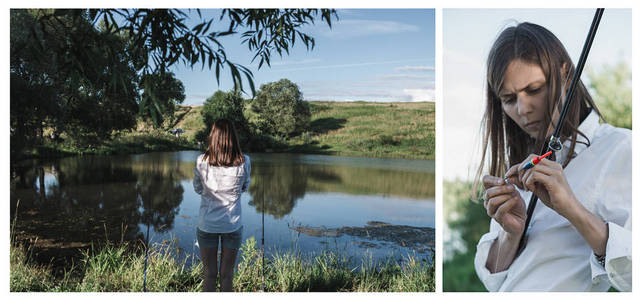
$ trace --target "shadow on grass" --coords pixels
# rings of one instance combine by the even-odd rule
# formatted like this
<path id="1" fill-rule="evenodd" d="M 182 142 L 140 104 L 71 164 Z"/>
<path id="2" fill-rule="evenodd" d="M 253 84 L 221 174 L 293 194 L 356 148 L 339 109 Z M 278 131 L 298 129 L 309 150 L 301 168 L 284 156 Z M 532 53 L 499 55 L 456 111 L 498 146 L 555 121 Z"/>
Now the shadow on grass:
<path id="1" fill-rule="evenodd" d="M 310 126 L 310 131 L 318 135 L 321 134 L 325 134 L 333 130 L 337 130 L 343 128 L 347 120 L 342 118 L 335 118 L 330 117 L 326 118 L 322 118 L 311 121 Z"/>
<path id="2" fill-rule="evenodd" d="M 327 145 L 319 145 L 317 141 L 313 141 L 305 144 L 291 146 L 286 149 L 283 149 L 282 153 L 283 152 L 296 153 L 313 154 L 328 155 L 332 155 L 336 154 L 336 151 L 333 151 L 331 146 Z"/>

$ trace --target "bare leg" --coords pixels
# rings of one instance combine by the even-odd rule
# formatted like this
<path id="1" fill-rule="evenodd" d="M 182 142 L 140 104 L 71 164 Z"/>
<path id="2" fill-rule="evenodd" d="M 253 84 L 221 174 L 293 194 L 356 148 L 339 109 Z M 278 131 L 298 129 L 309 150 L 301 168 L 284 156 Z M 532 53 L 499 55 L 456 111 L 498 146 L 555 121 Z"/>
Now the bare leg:
<path id="1" fill-rule="evenodd" d="M 221 291 L 226 292 L 233 292 L 233 279 L 235 263 L 238 254 L 238 250 L 225 247 L 223 246 L 221 256 L 221 271 L 220 269 L 221 277 Z"/>
<path id="2" fill-rule="evenodd" d="M 217 259 L 218 249 L 216 248 L 200 248 L 201 255 L 203 264 L 203 274 L 204 272 L 203 281 L 203 292 L 216 292 L 218 271 Z"/>

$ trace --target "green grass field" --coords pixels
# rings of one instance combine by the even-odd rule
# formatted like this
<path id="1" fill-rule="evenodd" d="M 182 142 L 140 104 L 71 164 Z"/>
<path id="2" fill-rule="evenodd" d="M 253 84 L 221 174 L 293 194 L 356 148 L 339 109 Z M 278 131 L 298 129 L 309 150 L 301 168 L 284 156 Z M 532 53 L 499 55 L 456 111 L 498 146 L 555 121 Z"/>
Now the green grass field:
<path id="1" fill-rule="evenodd" d="M 312 116 L 309 130 L 298 136 L 286 141 L 288 147 L 273 150 L 279 152 L 313 153 L 349 156 L 358 156 L 392 158 L 434 159 L 435 139 L 435 105 L 431 102 L 403 103 L 341 102 L 328 102 L 314 101 L 310 103 Z M 189 140 L 204 126 L 201 116 L 202 106 L 189 107 L 184 105 L 177 113 L 177 122 L 175 126 L 185 130 L 185 137 Z"/>
<path id="2" fill-rule="evenodd" d="M 430 102 L 412 103 L 377 103 L 355 102 L 311 102 L 312 117 L 311 121 L 310 136 L 303 135 L 292 140 L 291 144 L 297 149 L 304 150 L 311 145 L 317 145 L 332 154 L 348 156 L 356 156 L 427 159 L 434 159 L 435 139 L 435 104 Z"/>

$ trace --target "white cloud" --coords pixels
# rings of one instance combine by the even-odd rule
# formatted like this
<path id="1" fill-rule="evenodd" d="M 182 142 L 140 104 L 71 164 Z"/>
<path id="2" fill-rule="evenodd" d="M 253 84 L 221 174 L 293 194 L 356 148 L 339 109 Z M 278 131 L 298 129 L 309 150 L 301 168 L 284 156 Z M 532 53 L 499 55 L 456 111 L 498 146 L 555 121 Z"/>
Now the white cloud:
<path id="1" fill-rule="evenodd" d="M 271 66 L 273 67 L 278 66 L 295 65 L 306 64 L 321 62 L 322 60 L 318 58 L 313 58 L 315 59 L 294 60 L 284 60 L 276 62 L 271 62 Z"/>
<path id="2" fill-rule="evenodd" d="M 433 66 L 401 66 L 403 67 L 399 67 L 395 68 L 395 71 L 402 72 L 424 72 L 435 71 L 435 67 Z"/>
<path id="3" fill-rule="evenodd" d="M 333 24 L 333 28 L 321 27 L 315 27 L 319 34 L 327 37 L 344 39 L 367 36 L 393 34 L 407 32 L 415 32 L 419 31 L 419 27 L 414 25 L 407 24 L 391 21 L 361 20 L 351 19 L 353 20 L 341 20 Z"/>
<path id="4" fill-rule="evenodd" d="M 326 65 L 315 66 L 303 67 L 287 69 L 273 70 L 274 71 L 282 72 L 293 71 L 311 70 L 316 69 L 329 69 L 336 68 L 357 67 L 375 65 L 393 64 L 398 63 L 408 62 L 415 61 L 424 61 L 427 59 L 415 59 L 411 60 L 384 61 L 364 62 L 344 64 Z"/>
<path id="5" fill-rule="evenodd" d="M 410 101 L 414 102 L 423 101 L 435 101 L 435 93 L 434 89 L 403 89 L 403 93 L 406 95 L 410 96 Z"/>
<path id="6" fill-rule="evenodd" d="M 316 82 L 311 82 L 301 83 L 300 86 L 306 100 L 352 101 L 390 102 L 405 102 L 428 101 L 434 101 L 434 89 L 428 88 L 404 88 L 397 85 L 371 85 L 371 81 L 345 82 L 336 82 L 335 84 L 328 82 Z"/>
<path id="7" fill-rule="evenodd" d="M 434 82 L 434 76 L 432 75 L 420 74 L 385 74 L 383 75 L 377 75 L 377 78 L 385 80 L 400 80 L 404 81 L 409 80 L 419 80 L 429 82 Z"/>
<path id="8" fill-rule="evenodd" d="M 190 95 L 186 95 L 186 97 L 182 104 L 183 105 L 202 105 L 209 96 L 207 95 L 196 94 L 192 94 Z"/>

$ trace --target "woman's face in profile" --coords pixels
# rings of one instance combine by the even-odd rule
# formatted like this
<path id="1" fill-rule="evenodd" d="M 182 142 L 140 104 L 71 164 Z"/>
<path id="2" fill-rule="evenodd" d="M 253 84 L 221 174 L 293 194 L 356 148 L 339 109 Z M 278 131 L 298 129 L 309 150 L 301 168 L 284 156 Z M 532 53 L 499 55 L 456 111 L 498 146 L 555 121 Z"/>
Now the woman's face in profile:
<path id="1" fill-rule="evenodd" d="M 547 104 L 547 85 L 546 78 L 542 70 L 538 65 L 516 59 L 511 62 L 506 69 L 502 89 L 499 94 L 503 109 L 508 116 L 525 132 L 531 137 L 536 138 L 542 126 L 548 125 L 548 129 L 547 136 L 551 134 L 554 128 L 551 125 L 545 124 Z"/>

